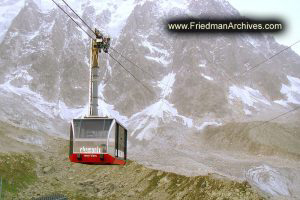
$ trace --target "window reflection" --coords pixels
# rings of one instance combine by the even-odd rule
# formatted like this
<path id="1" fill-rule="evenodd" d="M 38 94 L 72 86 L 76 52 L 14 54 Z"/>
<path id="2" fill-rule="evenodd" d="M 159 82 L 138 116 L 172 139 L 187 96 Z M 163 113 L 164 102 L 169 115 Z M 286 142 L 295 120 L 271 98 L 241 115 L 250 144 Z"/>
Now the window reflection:
<path id="1" fill-rule="evenodd" d="M 103 139 L 107 139 L 109 129 L 112 122 L 112 119 L 100 119 L 102 120 L 96 119 L 76 119 L 75 121 L 74 119 L 74 124 L 75 138 L 81 138 L 86 139 L 90 138 Z"/>

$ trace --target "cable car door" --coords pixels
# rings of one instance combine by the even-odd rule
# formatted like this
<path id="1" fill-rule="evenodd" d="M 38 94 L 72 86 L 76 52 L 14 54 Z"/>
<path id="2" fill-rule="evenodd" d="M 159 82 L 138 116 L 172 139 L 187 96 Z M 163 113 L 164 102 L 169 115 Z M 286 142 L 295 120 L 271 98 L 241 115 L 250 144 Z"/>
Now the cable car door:
<path id="1" fill-rule="evenodd" d="M 115 157 L 118 157 L 118 159 L 126 160 L 127 156 L 127 130 L 119 124 L 117 122 L 116 131 L 116 142 Z"/>

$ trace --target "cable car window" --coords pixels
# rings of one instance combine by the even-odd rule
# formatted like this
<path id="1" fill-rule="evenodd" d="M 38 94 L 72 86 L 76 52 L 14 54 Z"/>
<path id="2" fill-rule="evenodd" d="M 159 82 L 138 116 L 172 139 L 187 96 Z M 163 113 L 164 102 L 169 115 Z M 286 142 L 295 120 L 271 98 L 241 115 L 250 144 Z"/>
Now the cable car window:
<path id="1" fill-rule="evenodd" d="M 112 119 L 100 119 L 102 120 L 96 119 L 74 119 L 73 121 L 75 134 L 75 138 L 87 139 L 91 138 L 100 139 L 107 139 L 109 129 L 112 122 Z"/>
<path id="2" fill-rule="evenodd" d="M 108 123 L 106 119 L 106 123 L 104 123 L 104 128 L 105 130 L 109 130 L 110 127 L 111 126 L 112 120 L 110 120 Z M 105 121 L 104 122 L 105 122 Z"/>

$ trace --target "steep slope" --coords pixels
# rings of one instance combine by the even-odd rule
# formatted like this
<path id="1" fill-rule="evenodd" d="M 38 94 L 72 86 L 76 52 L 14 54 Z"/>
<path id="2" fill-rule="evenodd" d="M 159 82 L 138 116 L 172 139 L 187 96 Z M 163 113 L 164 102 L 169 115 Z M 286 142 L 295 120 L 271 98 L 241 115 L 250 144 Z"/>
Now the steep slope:
<path id="1" fill-rule="evenodd" d="M 86 165 L 67 162 L 67 156 L 68 142 L 61 139 L 48 138 L 44 145 L 39 152 L 23 153 L 0 153 L 0 177 L 2 177 L 4 185 L 1 196 L 5 199 L 30 199 L 53 194 L 61 194 L 66 196 L 70 199 L 82 200 L 99 199 L 204 199 L 226 198 L 245 199 L 265 199 L 259 193 L 246 182 L 242 182 L 230 181 L 212 174 L 206 176 L 186 177 L 184 176 L 152 169 L 143 166 L 133 161 L 129 161 L 125 166 L 108 166 Z M 21 133 L 23 131 L 16 129 Z"/>

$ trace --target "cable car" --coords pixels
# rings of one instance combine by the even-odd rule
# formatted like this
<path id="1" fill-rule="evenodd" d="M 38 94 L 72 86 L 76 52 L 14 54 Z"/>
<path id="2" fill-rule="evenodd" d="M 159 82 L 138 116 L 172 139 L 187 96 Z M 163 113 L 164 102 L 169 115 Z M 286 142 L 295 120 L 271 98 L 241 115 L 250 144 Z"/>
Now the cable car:
<path id="1" fill-rule="evenodd" d="M 111 118 L 99 117 L 86 117 L 82 119 L 73 119 L 70 129 L 70 148 L 69 157 L 71 162 L 85 163 L 94 164 L 116 164 L 123 165 L 126 163 L 127 149 L 127 132 L 126 128 L 122 125 L 115 119 Z"/>
<path id="2" fill-rule="evenodd" d="M 107 53 L 110 45 L 110 38 L 104 36 L 96 28 L 95 30 L 96 39 L 91 38 L 90 53 L 90 71 L 89 94 L 89 111 L 88 116 L 78 119 L 73 119 L 70 128 L 70 147 L 69 158 L 71 162 L 95 164 L 116 164 L 123 165 L 126 163 L 127 151 L 127 129 L 119 122 L 113 118 L 98 116 L 98 102 L 99 70 L 98 59 L 101 52 Z"/>

